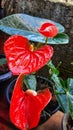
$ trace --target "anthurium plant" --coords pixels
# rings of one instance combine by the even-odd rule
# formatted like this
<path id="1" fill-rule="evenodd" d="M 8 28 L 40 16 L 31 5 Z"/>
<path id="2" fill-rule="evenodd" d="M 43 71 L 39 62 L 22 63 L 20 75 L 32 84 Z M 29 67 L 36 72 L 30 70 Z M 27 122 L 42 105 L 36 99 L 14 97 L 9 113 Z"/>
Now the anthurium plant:
<path id="1" fill-rule="evenodd" d="M 51 75 L 51 80 L 52 80 L 54 84 L 53 85 L 54 89 L 52 90 L 54 90 L 54 94 L 56 95 L 58 102 L 60 105 L 64 113 L 68 113 L 71 117 L 73 121 L 73 77 L 65 79 L 64 79 L 61 77 L 60 77 L 59 73 L 60 75 L 59 69 L 56 67 L 55 66 L 52 62 L 51 60 L 49 63 L 48 61 L 47 67 L 48 65 Z"/>
<path id="2" fill-rule="evenodd" d="M 10 109 L 10 117 L 13 123 L 17 126 L 22 129 L 30 129 L 37 126 L 38 123 L 40 118 L 40 114 L 44 108 L 48 103 L 51 99 L 52 96 L 51 93 L 47 87 L 45 90 L 41 90 L 40 92 L 36 92 L 36 90 L 31 90 L 31 88 L 27 90 L 24 93 L 23 88 L 23 78 L 21 77 L 25 77 L 24 75 L 30 74 L 37 71 L 47 63 L 51 58 L 53 54 L 53 49 L 52 47 L 48 45 L 44 45 L 39 48 L 34 50 L 34 49 L 29 43 L 28 39 L 25 37 L 18 35 L 13 35 L 5 42 L 4 47 L 4 51 L 7 58 L 8 63 L 9 67 L 9 68 L 14 75 L 21 75 L 18 79 L 16 84 L 17 84 L 13 93 L 14 93 L 12 97 Z M 51 24 L 51 28 L 53 26 L 54 26 L 54 30 L 55 34 L 53 35 L 56 35 L 58 31 L 55 25 Z M 36 111 L 34 108 L 34 103 L 36 106 Z M 51 35 L 52 37 L 53 32 L 52 30 Z M 46 27 L 47 27 L 47 23 L 45 23 Z M 31 120 L 31 114 L 33 118 Z M 26 113 L 27 115 L 27 117 L 26 118 Z M 50 26 L 50 25 L 48 26 L 49 28 Z M 28 115 L 27 112 L 29 113 Z M 18 103 L 18 107 L 17 105 Z M 21 113 L 20 111 L 21 109 Z M 19 116 L 18 114 L 19 112 Z M 21 114 L 22 112 L 22 116 Z M 19 123 L 18 121 L 19 119 Z M 49 35 L 48 36 L 49 38 Z M 18 96 L 15 96 L 16 95 Z"/>
<path id="3" fill-rule="evenodd" d="M 54 44 L 59 42 L 68 43 L 68 37 L 66 34 L 62 33 L 64 30 L 64 29 L 61 25 L 53 23 L 53 22 L 43 19 L 47 22 L 44 22 L 40 25 L 42 26 L 35 26 L 35 24 L 33 24 L 34 26 L 31 24 L 26 23 L 26 21 L 24 22 L 22 27 L 19 29 L 15 27 L 10 27 L 13 26 L 7 23 L 10 23 L 6 21 L 13 19 L 17 20 L 16 18 L 16 17 L 22 19 L 23 16 L 23 20 L 25 19 L 27 18 L 29 22 L 30 23 L 40 23 L 39 21 L 42 21 L 42 19 L 26 15 L 19 14 L 17 15 L 13 15 L 0 21 L 0 29 L 10 34 L 15 34 L 11 36 L 5 41 L 4 46 L 4 50 L 7 60 L 9 68 L 11 71 L 13 75 L 15 75 L 19 76 L 14 87 L 13 95 L 12 96 L 10 106 L 10 118 L 13 123 L 14 124 L 19 128 L 23 130 L 29 130 L 37 126 L 39 122 L 40 118 L 40 115 L 43 110 L 50 101 L 52 97 L 52 95 L 49 89 L 46 87 L 42 90 L 39 89 L 37 92 L 36 84 L 36 80 L 35 76 L 36 72 L 44 66 L 48 64 L 52 57 L 54 52 L 53 47 L 50 45 L 48 45 L 50 41 L 50 44 L 54 43 Z M 22 20 L 18 20 L 19 21 L 14 23 L 21 25 L 21 22 Z M 36 45 L 31 42 L 29 41 L 33 41 L 38 43 Z M 29 27 L 26 25 L 30 25 L 30 29 L 26 29 Z M 23 30 L 24 24 L 26 28 Z M 23 88 L 24 86 L 24 90 L 23 92 Z M 38 22 L 34 22 L 34 21 L 36 21 Z M 3 27 L 7 26 L 6 27 L 6 28 Z M 61 26 L 61 30 L 60 27 L 60 25 Z M 32 84 L 30 83 L 31 81 L 32 83 Z M 37 27 L 37 32 L 36 30 Z M 63 40 L 61 39 L 64 38 Z M 33 21 L 32 20 L 33 17 Z"/>

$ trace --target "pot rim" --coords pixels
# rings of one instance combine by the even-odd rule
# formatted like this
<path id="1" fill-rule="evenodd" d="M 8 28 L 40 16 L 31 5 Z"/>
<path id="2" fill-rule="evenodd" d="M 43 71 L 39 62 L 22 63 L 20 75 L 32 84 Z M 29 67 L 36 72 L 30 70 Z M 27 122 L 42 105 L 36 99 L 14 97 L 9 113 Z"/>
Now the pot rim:
<path id="1" fill-rule="evenodd" d="M 70 117 L 69 113 L 65 113 L 62 120 L 62 130 L 67 130 L 67 125 L 66 127 L 69 117 Z"/>
<path id="2" fill-rule="evenodd" d="M 11 72 L 7 72 L 7 73 L 0 75 L 0 82 L 1 82 L 5 81 L 12 77 L 12 73 Z"/>
<path id="3" fill-rule="evenodd" d="M 9 71 L 5 73 L 0 75 L 0 82 L 6 81 L 7 80 L 11 78 L 12 76 L 12 75 L 11 71 Z M 5 57 L 5 55 L 4 54 L 0 54 L 0 57 Z"/>

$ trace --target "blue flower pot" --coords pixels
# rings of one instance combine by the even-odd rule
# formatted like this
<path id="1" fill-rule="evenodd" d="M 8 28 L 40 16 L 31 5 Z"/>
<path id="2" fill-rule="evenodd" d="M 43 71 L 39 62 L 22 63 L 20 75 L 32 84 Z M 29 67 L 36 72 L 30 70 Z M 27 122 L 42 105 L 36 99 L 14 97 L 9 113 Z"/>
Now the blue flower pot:
<path id="1" fill-rule="evenodd" d="M 3 82 L 4 82 L 11 78 L 12 77 L 12 73 L 9 71 L 6 72 L 2 74 L 0 74 L 0 83 Z M 2 54 L 0 54 L 0 58 L 4 58 L 6 57 Z"/>

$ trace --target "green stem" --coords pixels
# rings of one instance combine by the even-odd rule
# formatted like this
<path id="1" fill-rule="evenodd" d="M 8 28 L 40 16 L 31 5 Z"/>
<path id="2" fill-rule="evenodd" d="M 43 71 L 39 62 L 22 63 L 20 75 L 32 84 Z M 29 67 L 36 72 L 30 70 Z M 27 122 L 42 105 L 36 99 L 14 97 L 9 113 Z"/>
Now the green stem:
<path id="1" fill-rule="evenodd" d="M 41 46 L 41 42 L 40 44 L 39 42 L 35 48 L 35 50 Z M 48 38 L 46 36 L 45 43 L 46 45 L 48 42 Z"/>
<path id="2" fill-rule="evenodd" d="M 57 69 L 61 66 L 62 62 L 60 61 L 57 66 Z"/>
<path id="3" fill-rule="evenodd" d="M 55 91 L 54 94 L 67 94 L 64 92 L 59 92 Z"/>
<path id="4" fill-rule="evenodd" d="M 46 36 L 45 43 L 46 45 L 48 42 L 48 38 Z"/>
<path id="5" fill-rule="evenodd" d="M 38 43 L 36 47 L 37 50 L 41 45 L 41 43 Z"/>

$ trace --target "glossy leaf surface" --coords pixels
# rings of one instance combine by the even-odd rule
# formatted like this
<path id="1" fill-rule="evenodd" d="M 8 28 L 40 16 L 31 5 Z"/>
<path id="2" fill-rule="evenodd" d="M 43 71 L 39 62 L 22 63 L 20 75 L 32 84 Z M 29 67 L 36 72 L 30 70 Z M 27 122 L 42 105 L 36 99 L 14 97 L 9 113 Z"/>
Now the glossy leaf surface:
<path id="1" fill-rule="evenodd" d="M 66 80 L 65 81 L 61 79 L 55 74 L 52 75 L 52 80 L 54 81 L 55 85 L 55 90 L 57 98 L 58 101 L 61 107 L 65 113 L 69 113 L 73 120 L 73 78 L 69 78 Z"/>
<path id="2" fill-rule="evenodd" d="M 24 14 L 15 14 L 8 16 L 0 20 L 0 30 L 7 33 L 11 35 L 18 34 L 22 35 L 26 37 L 30 40 L 36 42 L 46 43 L 45 42 L 45 37 L 39 34 L 38 30 L 42 24 L 46 22 L 50 22 L 56 25 L 59 31 L 59 33 L 63 33 L 64 31 L 64 27 L 60 24 L 50 20 L 42 18 L 32 16 Z M 67 35 L 63 41 L 62 38 L 64 38 L 59 36 L 55 38 L 55 41 L 53 38 L 48 40 L 48 43 L 51 44 L 65 44 L 69 42 L 69 39 Z"/>
<path id="3" fill-rule="evenodd" d="M 28 90 L 29 89 L 36 90 L 37 83 L 35 75 L 26 75 L 24 78 L 24 82 Z"/>

